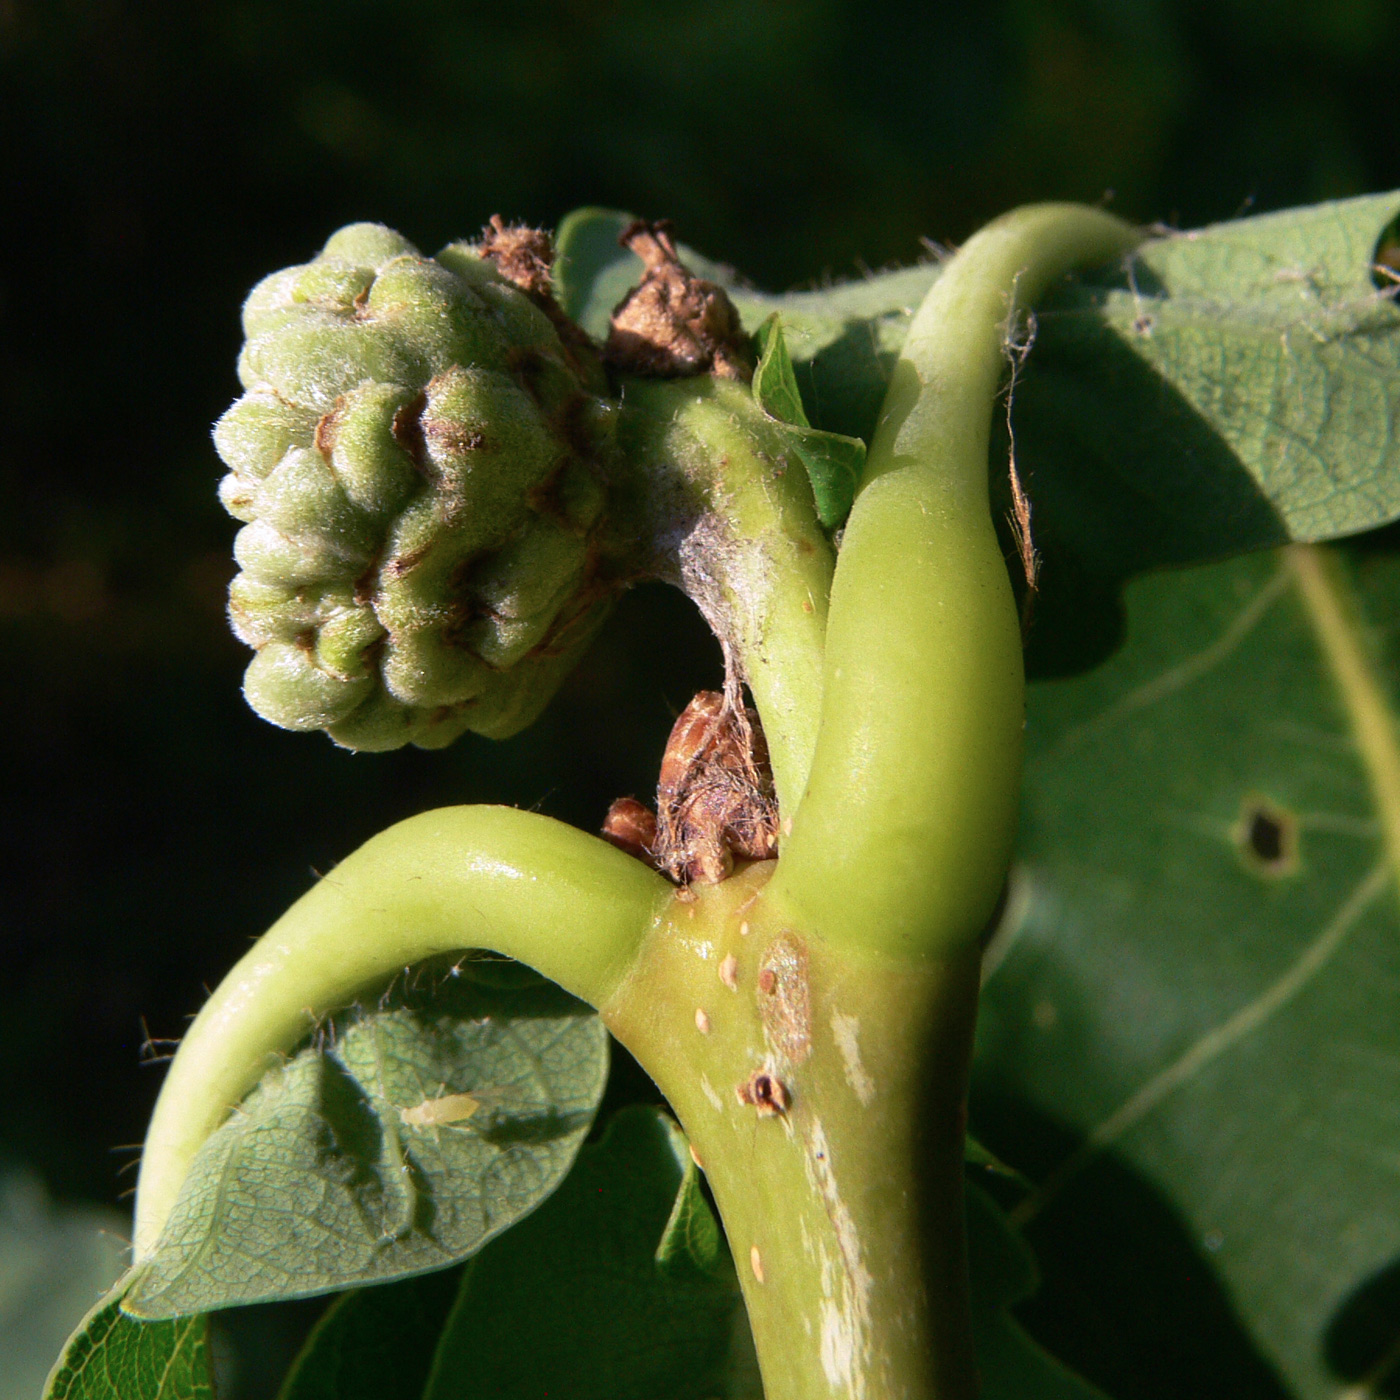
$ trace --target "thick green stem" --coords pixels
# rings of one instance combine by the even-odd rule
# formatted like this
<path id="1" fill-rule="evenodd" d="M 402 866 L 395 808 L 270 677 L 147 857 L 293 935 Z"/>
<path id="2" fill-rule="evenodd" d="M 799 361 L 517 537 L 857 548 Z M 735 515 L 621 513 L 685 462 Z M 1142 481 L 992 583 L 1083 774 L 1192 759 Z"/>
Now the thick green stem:
<path id="1" fill-rule="evenodd" d="M 816 516 L 811 490 L 801 464 L 785 456 L 782 440 L 744 385 L 703 376 L 687 380 L 627 382 L 619 438 L 630 467 L 640 475 L 646 529 L 659 548 L 658 568 L 690 594 L 743 672 L 765 728 L 781 811 L 795 810 L 806 783 L 816 741 L 822 679 L 824 637 L 834 557 Z"/>
<path id="2" fill-rule="evenodd" d="M 678 1114 L 710 1181 L 739 1270 L 768 1400 L 968 1400 L 977 1393 L 967 1297 L 961 1191 L 964 1094 L 979 981 L 976 947 L 914 966 L 807 937 L 764 887 L 773 866 L 761 864 L 674 906 L 643 946 L 636 970 L 602 1009 L 608 1025 L 653 1076 Z M 754 1074 L 767 1075 L 784 1107 L 772 1114 L 750 1101 Z"/>
<path id="3" fill-rule="evenodd" d="M 673 889 L 648 868 L 595 838 L 540 815 L 499 807 L 457 807 L 430 812 L 395 825 L 360 848 L 291 908 L 221 982 L 187 1032 L 165 1080 L 145 1143 L 137 1198 L 134 1252 L 138 1261 L 153 1249 L 197 1150 L 270 1066 L 326 1016 L 408 964 L 445 952 L 483 946 L 522 961 L 595 1006 L 608 999 L 634 960 L 639 942 Z"/>
<path id="4" fill-rule="evenodd" d="M 987 465 L 991 413 L 1005 364 L 1007 325 L 1055 278 L 1075 266 L 1104 262 L 1128 250 L 1138 238 L 1133 228 L 1099 210 L 1046 204 L 1015 211 L 976 234 L 944 269 L 911 325 L 868 457 L 865 478 L 847 526 L 832 588 L 819 735 L 807 792 L 785 845 L 775 886 L 831 939 L 918 960 L 967 945 L 990 916 L 1004 879 L 1016 822 L 1024 713 L 1024 688 L 1018 615 L 989 509 Z"/>

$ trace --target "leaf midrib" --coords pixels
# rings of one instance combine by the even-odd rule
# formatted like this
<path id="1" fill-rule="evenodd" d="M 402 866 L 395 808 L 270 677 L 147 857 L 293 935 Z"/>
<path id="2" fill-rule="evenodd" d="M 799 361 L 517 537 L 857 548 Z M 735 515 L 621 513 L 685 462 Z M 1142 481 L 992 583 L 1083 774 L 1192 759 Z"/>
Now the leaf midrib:
<path id="1" fill-rule="evenodd" d="M 1330 551 L 1313 544 L 1292 544 L 1281 550 L 1282 570 L 1251 601 L 1222 637 L 1184 664 L 1184 685 L 1213 668 L 1225 638 L 1227 655 L 1278 596 L 1278 584 L 1285 579 L 1296 590 L 1326 669 L 1331 675 L 1366 776 L 1380 825 L 1384 857 L 1350 893 L 1318 939 L 1268 988 L 1200 1037 L 1129 1096 L 1010 1213 L 1011 1222 L 1021 1228 L 1040 1213 L 1089 1162 L 1149 1114 L 1180 1085 L 1247 1036 L 1296 995 L 1320 971 L 1391 880 L 1400 888 L 1400 743 L 1383 688 L 1365 649 L 1358 606 Z M 1120 718 L 1120 706 L 1113 706 L 1097 720 Z M 1156 698 L 1157 682 L 1141 688 Z"/>
<path id="2" fill-rule="evenodd" d="M 1317 545 L 1293 544 L 1283 550 L 1284 562 L 1296 587 L 1352 729 L 1377 811 L 1386 857 L 1394 876 L 1400 881 L 1400 744 L 1384 691 L 1364 648 L 1355 601 L 1336 566 Z"/>

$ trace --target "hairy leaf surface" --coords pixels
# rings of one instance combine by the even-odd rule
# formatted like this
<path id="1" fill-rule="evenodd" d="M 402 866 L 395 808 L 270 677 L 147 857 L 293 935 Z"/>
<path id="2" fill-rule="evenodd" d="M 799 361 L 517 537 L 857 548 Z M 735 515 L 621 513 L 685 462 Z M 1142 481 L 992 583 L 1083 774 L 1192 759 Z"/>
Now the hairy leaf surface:
<path id="1" fill-rule="evenodd" d="M 444 1267 L 471 1254 L 541 1202 L 562 1180 L 587 1132 L 607 1078 L 607 1036 L 594 1012 L 549 983 L 492 987 L 441 962 L 419 968 L 376 1007 L 351 1009 L 327 1022 L 312 1044 L 270 1073 L 198 1155 L 165 1231 L 124 1306 L 142 1316 L 165 1316 L 276 1298 L 303 1296 Z"/>
<path id="2" fill-rule="evenodd" d="M 1400 517 L 1400 312 L 1390 280 L 1378 285 L 1373 263 L 1383 231 L 1400 209 L 1400 193 L 1291 210 L 1148 240 L 1121 267 L 1071 280 L 1037 310 L 1034 348 L 1017 385 L 1013 413 L 1018 457 L 1045 541 L 1093 572 L 1118 579 L 1162 563 L 1196 561 L 1292 540 L 1321 541 L 1372 528 Z"/>
<path id="3" fill-rule="evenodd" d="M 1348 563 L 1310 546 L 1142 580 L 1129 588 L 1129 645 L 1105 667 L 1080 679 L 1032 687 L 1023 827 L 1009 913 L 991 949 L 973 1102 L 980 1137 L 1039 1186 L 1016 1210 L 1046 1268 L 1047 1286 L 1025 1314 L 1056 1350 L 1121 1396 L 1337 1396 L 1348 1386 L 1378 1385 L 1400 1356 L 1400 930 L 1395 899 L 1400 826 L 1400 753 L 1395 724 L 1400 561 L 1374 549 Z"/>

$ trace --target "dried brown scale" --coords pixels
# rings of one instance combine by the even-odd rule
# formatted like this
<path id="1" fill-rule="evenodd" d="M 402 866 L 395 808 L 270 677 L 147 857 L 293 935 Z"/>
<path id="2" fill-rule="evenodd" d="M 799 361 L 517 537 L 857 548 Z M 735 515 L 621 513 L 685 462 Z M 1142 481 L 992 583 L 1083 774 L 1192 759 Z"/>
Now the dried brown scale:
<path id="1" fill-rule="evenodd" d="M 632 797 L 624 797 L 615 800 L 610 807 L 601 829 L 603 838 L 627 853 L 650 864 L 653 860 L 653 849 L 657 833 L 657 821 L 655 813 L 643 803 Z"/>
<path id="2" fill-rule="evenodd" d="M 642 259 L 645 269 L 642 281 L 614 310 L 604 356 L 608 365 L 617 372 L 647 377 L 678 377 L 707 373 L 748 383 L 752 378 L 755 360 L 735 306 L 721 286 L 692 274 L 678 258 L 668 222 L 636 221 L 623 231 L 618 242 Z"/>
<path id="3" fill-rule="evenodd" d="M 535 296 L 552 296 L 552 265 L 554 257 L 553 239 L 548 232 L 523 225 L 507 225 L 499 214 L 493 214 L 483 232 L 479 245 L 481 255 L 492 260 L 502 275 L 522 290 Z"/>
<path id="4" fill-rule="evenodd" d="M 659 831 L 655 850 L 661 868 L 678 882 L 716 883 L 732 872 L 734 855 L 747 859 L 770 859 L 776 852 L 777 816 L 767 752 L 757 715 L 721 692 L 700 692 L 676 721 L 663 760 L 658 788 Z"/>
<path id="5" fill-rule="evenodd" d="M 700 692 L 676 720 L 661 761 L 656 814 L 632 797 L 615 801 L 601 831 L 604 837 L 680 884 L 719 883 L 733 871 L 734 858 L 766 860 L 776 855 L 777 813 L 766 744 L 756 713 L 737 705 L 722 692 Z"/>
<path id="6" fill-rule="evenodd" d="M 500 215 L 492 215 L 477 246 L 478 252 L 493 262 L 502 276 L 519 288 L 549 317 L 557 332 L 571 366 L 581 374 L 595 363 L 597 351 L 591 339 L 560 307 L 553 294 L 553 265 L 555 254 L 553 238 L 548 231 L 524 225 L 507 225 Z"/>

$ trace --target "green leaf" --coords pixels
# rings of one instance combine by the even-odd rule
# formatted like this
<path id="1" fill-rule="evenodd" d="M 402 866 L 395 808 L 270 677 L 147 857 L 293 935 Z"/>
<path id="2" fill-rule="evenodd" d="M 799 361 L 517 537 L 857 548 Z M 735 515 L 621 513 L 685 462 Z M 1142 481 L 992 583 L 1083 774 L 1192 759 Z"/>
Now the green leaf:
<path id="1" fill-rule="evenodd" d="M 0 1358 L 0 1400 L 35 1400 L 56 1357 L 75 1325 L 120 1276 L 127 1251 L 124 1239 L 131 1225 L 120 1214 L 93 1206 L 54 1206 L 36 1175 L 14 1170 L 0 1177 Z"/>
<path id="2" fill-rule="evenodd" d="M 332 1019 L 311 1044 L 269 1075 L 200 1151 L 159 1244 L 125 1303 L 129 1311 L 145 1316 L 168 1316 L 264 1300 L 302 1296 L 438 1269 L 467 1257 L 543 1201 L 563 1178 L 591 1124 L 607 1075 L 607 1036 L 595 1012 L 543 981 L 512 990 L 451 974 L 472 964 L 439 962 L 420 967 L 375 1009 L 355 1008 Z"/>
<path id="3" fill-rule="evenodd" d="M 437 1351 L 425 1400 L 506 1400 L 550 1394 L 581 1400 L 710 1400 L 760 1400 L 738 1285 L 682 1134 L 669 1118 L 652 1108 L 634 1107 L 618 1112 L 600 1142 L 585 1148 L 567 1182 L 539 1212 L 483 1251 L 473 1264 Z"/>
<path id="4" fill-rule="evenodd" d="M 1291 210 L 1149 240 L 1120 266 L 1070 280 L 1037 309 L 1034 347 L 1014 389 L 1013 418 L 1018 468 L 1033 505 L 1036 540 L 1044 555 L 1045 619 L 1040 646 L 1084 610 L 1076 599 L 1056 597 L 1084 574 L 1106 586 L 1160 565 L 1201 562 L 1287 541 L 1326 541 L 1400 518 L 1400 305 L 1374 283 L 1373 266 L 1382 233 L 1400 209 L 1400 192 Z M 992 445 L 993 476 L 1004 478 L 1008 444 L 1004 435 Z"/>
<path id="5" fill-rule="evenodd" d="M 809 426 L 794 373 L 792 360 L 787 347 L 780 313 L 774 312 L 759 326 L 754 336 L 759 357 L 752 383 L 754 397 L 767 414 L 783 423 L 805 427 Z"/>
<path id="6" fill-rule="evenodd" d="M 1394 710 L 1400 673 L 1400 560 L 1376 551 L 1328 565 L 1328 552 L 1299 547 L 1136 582 L 1128 591 L 1130 644 L 1108 664 L 1081 679 L 1032 687 L 1022 837 L 1008 914 L 990 949 L 973 1100 L 979 1135 L 1041 1185 L 1012 1216 L 1027 1224 L 1048 1281 L 1024 1314 L 1044 1342 L 1111 1390 L 1140 1395 L 1335 1397 L 1349 1385 L 1376 1384 L 1400 1359 L 1400 945 L 1395 892 L 1400 836 L 1400 760 Z"/>
<path id="7" fill-rule="evenodd" d="M 866 449 L 860 438 L 840 435 L 809 427 L 785 338 L 781 314 L 774 312 L 759 328 L 755 336 L 759 357 L 752 384 L 755 399 L 773 421 L 786 446 L 803 463 L 812 486 L 819 519 L 824 527 L 832 530 L 841 524 L 849 513 L 864 466 Z"/>
<path id="8" fill-rule="evenodd" d="M 1039 1282 L 1033 1256 L 1023 1240 L 1010 1226 L 1004 1213 L 986 1193 L 969 1183 L 966 1189 L 974 1336 L 981 1382 L 980 1400 L 1103 1400 L 1102 1394 L 1039 1347 L 1013 1318 L 1011 1309 L 1032 1294 Z"/>
<path id="9" fill-rule="evenodd" d="M 141 1321 L 124 1313 L 120 1302 L 130 1282 L 130 1274 L 91 1310 L 70 1339 L 48 1380 L 43 1400 L 214 1400 L 208 1339 L 208 1318 L 202 1315 L 163 1321 Z"/>
<path id="10" fill-rule="evenodd" d="M 280 1392 L 280 1400 L 419 1400 L 426 1384 L 439 1336 L 463 1281 L 463 1268 L 455 1268 L 347 1293 L 329 1308 L 308 1337 Z"/>

